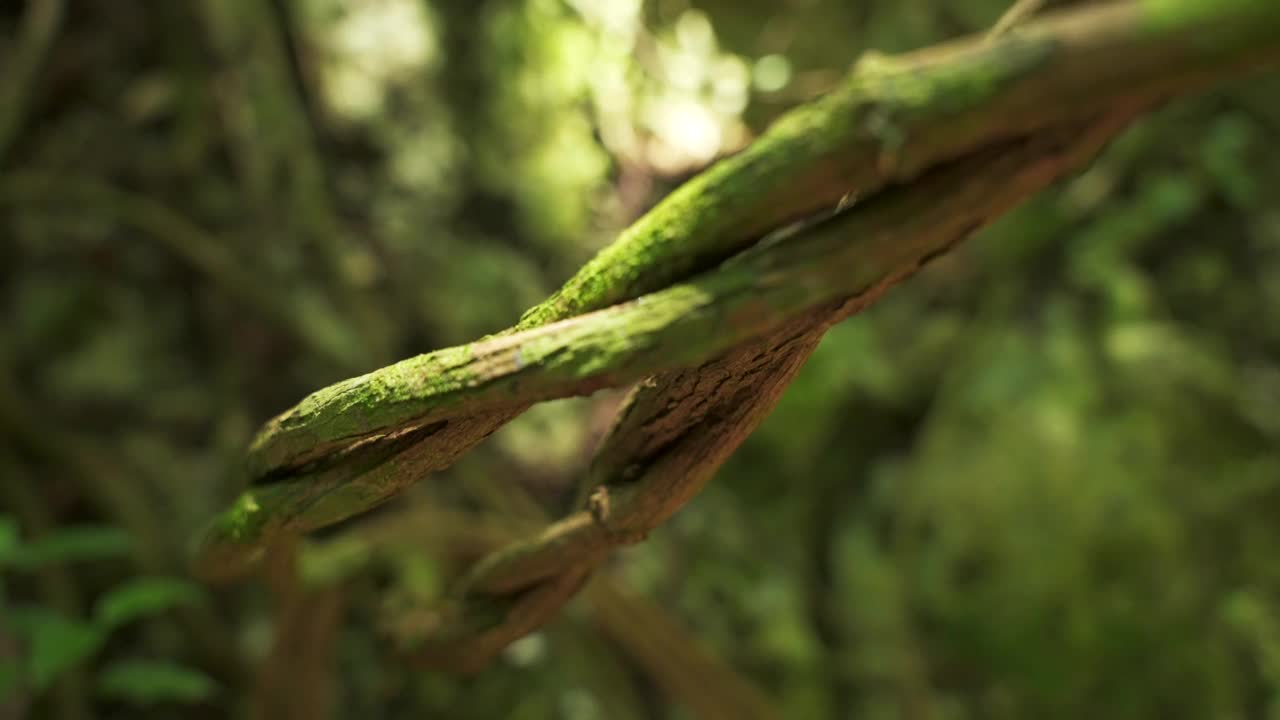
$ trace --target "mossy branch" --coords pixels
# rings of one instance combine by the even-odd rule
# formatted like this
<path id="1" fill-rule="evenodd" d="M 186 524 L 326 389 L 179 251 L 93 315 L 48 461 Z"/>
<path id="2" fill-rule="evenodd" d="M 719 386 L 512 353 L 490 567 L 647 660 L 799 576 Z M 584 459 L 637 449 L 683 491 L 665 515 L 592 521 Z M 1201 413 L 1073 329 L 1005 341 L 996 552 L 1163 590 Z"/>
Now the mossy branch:
<path id="1" fill-rule="evenodd" d="M 931 173 L 906 188 L 885 193 L 841 222 L 853 248 L 875 277 L 858 291 L 798 314 L 775 331 L 699 366 L 661 373 L 634 390 L 595 457 L 583 488 L 590 491 L 584 508 L 529 539 L 511 545 L 479 561 L 461 584 L 445 611 L 452 614 L 428 636 L 400 639 L 414 644 L 416 657 L 427 665 L 457 669 L 483 667 L 504 647 L 548 620 L 614 547 L 641 540 L 695 495 L 767 415 L 829 327 L 873 302 L 887 289 L 1023 199 L 1085 163 L 1139 111 L 1121 107 L 1090 125 L 1050 133 L 1033 142 L 1017 143 Z M 821 233 L 804 234 L 786 243 L 794 255 L 828 252 Z M 770 252 L 765 249 L 745 252 L 743 261 Z"/>
<path id="2" fill-rule="evenodd" d="M 531 403 L 634 382 L 657 373 L 693 372 L 745 342 L 782 333 L 820 306 L 854 297 L 870 298 L 990 219 L 991 197 L 1007 198 L 1016 173 L 1045 166 L 1020 154 L 1055 155 L 1050 129 L 1077 126 L 1118 107 L 1142 107 L 1280 57 L 1280 14 L 1270 0 L 1147 0 L 1112 4 L 1040 20 L 988 43 L 977 37 L 896 58 L 859 63 L 838 91 L 787 116 L 750 148 L 715 167 L 667 198 L 509 332 L 470 345 L 431 353 L 319 391 L 266 426 L 249 452 L 249 474 L 255 483 L 203 538 L 199 565 L 212 576 L 238 571 L 278 532 L 303 532 L 366 511 L 428 473 L 446 466 Z M 826 213 L 846 196 L 858 199 L 853 207 L 788 240 L 742 250 L 790 223 Z M 664 515 L 636 499 L 637 526 L 658 523 Z M 548 584 L 548 597 L 567 598 L 580 579 Z M 708 475 L 737 443 L 709 455 Z M 1004 168 L 1005 174 L 975 175 L 985 165 Z"/>

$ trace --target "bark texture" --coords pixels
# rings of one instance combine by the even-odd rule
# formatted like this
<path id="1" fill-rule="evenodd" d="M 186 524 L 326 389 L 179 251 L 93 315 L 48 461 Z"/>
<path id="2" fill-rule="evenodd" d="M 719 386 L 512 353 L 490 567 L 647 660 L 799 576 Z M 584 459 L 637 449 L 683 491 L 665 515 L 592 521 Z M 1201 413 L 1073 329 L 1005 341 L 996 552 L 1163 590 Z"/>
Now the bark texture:
<path id="1" fill-rule="evenodd" d="M 865 58 L 836 92 L 787 116 L 748 149 L 683 186 L 620 236 L 547 301 L 530 310 L 513 329 L 471 344 L 423 355 L 318 391 L 266 425 L 249 450 L 250 487 L 201 540 L 197 566 L 211 578 L 236 574 L 279 534 L 305 532 L 368 510 L 433 471 L 442 469 L 533 403 L 639 382 L 598 452 L 582 487 L 583 508 L 532 538 L 499 550 L 474 566 L 428 632 L 400 639 L 425 663 L 478 669 L 510 642 L 548 621 L 615 546 L 638 541 L 688 501 L 764 418 L 830 326 L 859 310 L 1028 196 L 1083 165 L 1133 118 L 1171 97 L 1280 59 L 1280 13 L 1271 0 L 1148 0 L 1109 4 L 1039 20 L 988 40 L 971 38 L 895 58 Z"/>

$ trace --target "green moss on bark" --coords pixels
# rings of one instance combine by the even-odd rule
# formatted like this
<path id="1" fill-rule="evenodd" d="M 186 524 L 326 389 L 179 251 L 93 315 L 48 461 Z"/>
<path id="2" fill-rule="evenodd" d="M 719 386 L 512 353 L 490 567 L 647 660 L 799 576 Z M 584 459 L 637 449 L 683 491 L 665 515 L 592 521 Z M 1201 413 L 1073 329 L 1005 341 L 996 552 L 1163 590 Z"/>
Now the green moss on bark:
<path id="1" fill-rule="evenodd" d="M 264 427 L 249 451 L 249 474 L 268 483 L 249 492 L 213 526 L 205 555 L 246 555 L 275 531 L 306 531 L 368 509 L 429 472 L 440 469 L 533 402 L 634 382 L 655 372 L 698 364 L 748 339 L 775 331 L 811 306 L 898 281 L 989 218 L 992 199 L 1008 195 L 1013 172 L 1026 170 L 1026 157 L 984 185 L 976 185 L 963 164 L 1004 158 L 984 153 L 1120 107 L 1139 107 L 1280 55 L 1280 17 L 1267 0 L 1145 0 L 1090 9 L 1028 26 L 992 44 L 971 41 L 885 61 L 862 62 L 837 92 L 788 115 L 756 143 L 673 192 L 507 334 L 424 355 L 318 391 Z M 784 243 L 741 251 L 771 231 L 827 211 L 849 193 L 861 198 L 855 207 Z M 941 167 L 918 182 L 892 187 Z M 739 253 L 733 262 L 695 277 Z M 1188 41 L 1197 35 L 1214 35 L 1212 41 Z"/>
<path id="2" fill-rule="evenodd" d="M 518 329 L 532 328 L 619 302 L 663 287 L 723 260 L 775 228 L 831 207 L 848 193 L 869 194 L 895 179 L 878 160 L 903 141 L 886 139 L 888 125 L 903 123 L 901 134 L 966 109 L 982 107 L 1010 83 L 1027 76 L 1051 56 L 1050 41 L 1013 41 L 990 51 L 973 53 L 952 63 L 929 66 L 891 60 L 859 63 L 839 90 L 778 120 L 756 143 L 679 188 L 588 263 L 554 295 L 522 316 Z M 955 138 L 951 152 L 970 144 L 967 138 Z"/>

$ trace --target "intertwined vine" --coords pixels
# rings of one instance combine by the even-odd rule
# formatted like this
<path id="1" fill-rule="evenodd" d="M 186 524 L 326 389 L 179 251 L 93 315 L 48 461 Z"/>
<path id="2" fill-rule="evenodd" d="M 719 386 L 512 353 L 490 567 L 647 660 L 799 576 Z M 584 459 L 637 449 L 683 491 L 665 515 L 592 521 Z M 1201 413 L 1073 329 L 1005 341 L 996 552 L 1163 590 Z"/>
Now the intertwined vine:
<path id="1" fill-rule="evenodd" d="M 1142 0 L 1111 3 L 1045 18 L 991 37 L 967 39 L 897 57 L 865 56 L 836 91 L 785 116 L 754 144 L 687 183 L 629 228 L 553 295 L 508 330 L 464 346 L 428 353 L 318 391 L 264 426 L 247 455 L 250 486 L 201 538 L 196 568 L 210 578 L 234 576 L 249 567 L 273 540 L 332 524 L 366 511 L 455 460 L 534 403 L 636 383 L 582 479 L 576 510 L 536 535 L 491 553 L 461 578 L 431 627 L 404 642 L 423 661 L 453 668 L 480 668 L 506 645 L 550 620 L 616 546 L 638 542 L 691 498 L 764 418 L 830 326 L 853 314 L 1022 200 L 1085 164 L 1133 119 L 1162 102 L 1280 58 L 1280 10 L 1269 0 Z"/>

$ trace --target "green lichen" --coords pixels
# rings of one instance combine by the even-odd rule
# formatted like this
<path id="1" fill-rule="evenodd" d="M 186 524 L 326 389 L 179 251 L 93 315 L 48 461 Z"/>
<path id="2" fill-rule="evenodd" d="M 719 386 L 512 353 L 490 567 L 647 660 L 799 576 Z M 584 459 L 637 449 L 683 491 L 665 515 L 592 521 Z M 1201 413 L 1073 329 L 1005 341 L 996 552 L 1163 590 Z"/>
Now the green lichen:
<path id="1" fill-rule="evenodd" d="M 321 527 L 341 521 L 371 509 L 381 503 L 387 497 L 388 493 L 358 482 L 349 482 L 332 488 L 323 493 L 306 507 L 292 522 L 296 525 L 301 525 L 300 529 L 308 529 Z"/>
<path id="2" fill-rule="evenodd" d="M 332 385 L 312 393 L 292 409 L 268 423 L 253 440 L 248 457 L 250 475 L 256 478 L 266 476 L 282 468 L 322 455 L 334 443 L 349 442 L 403 425 L 428 413 L 461 402 L 464 391 L 473 384 L 471 363 L 478 343 L 445 349 L 407 359 L 377 371 Z"/>
<path id="3" fill-rule="evenodd" d="M 237 542 L 253 538 L 261 526 L 263 518 L 262 507 L 253 491 L 246 491 L 239 496 L 229 509 L 224 512 L 217 520 L 214 526 L 218 534 Z"/>
<path id="4" fill-rule="evenodd" d="M 246 491 L 239 496 L 230 507 L 214 519 L 199 538 L 194 554 L 197 571 L 205 576 L 214 578 L 233 575 L 261 555 L 265 524 L 271 518 L 254 491 Z"/>

